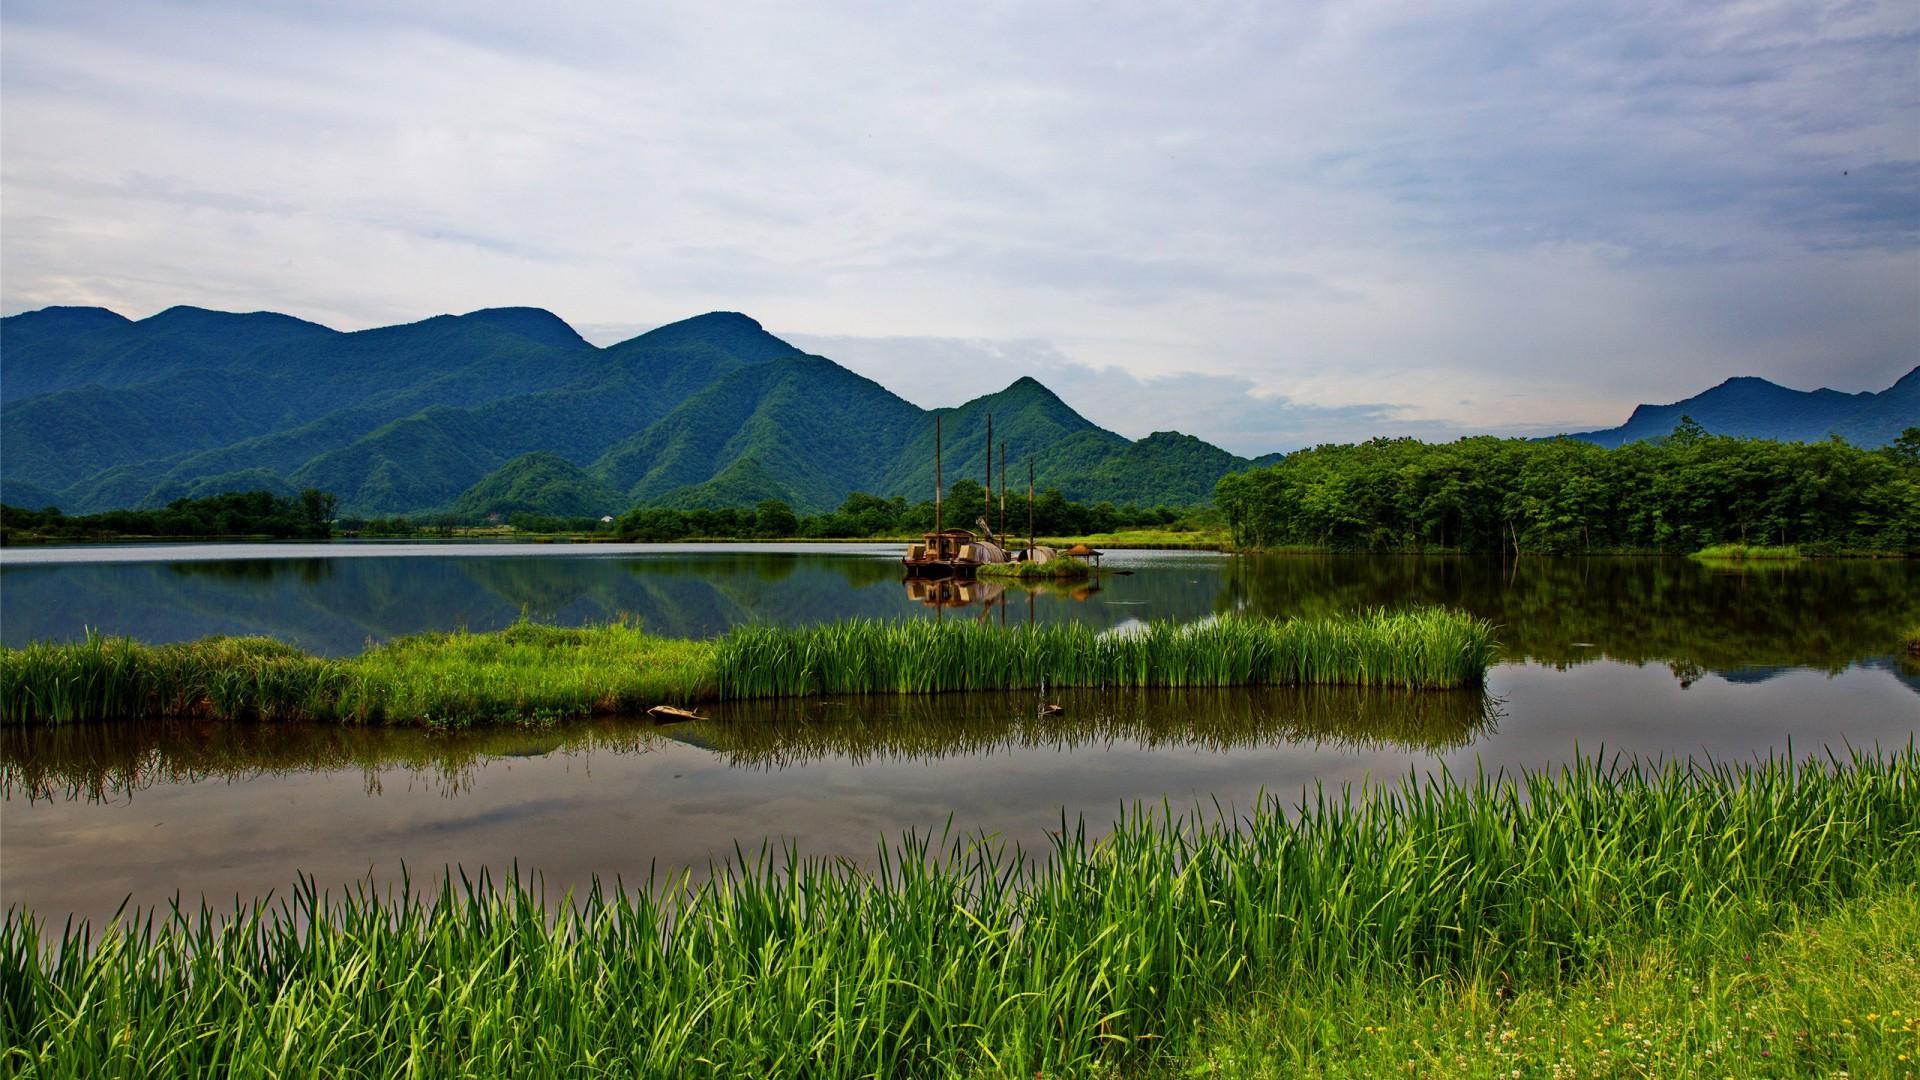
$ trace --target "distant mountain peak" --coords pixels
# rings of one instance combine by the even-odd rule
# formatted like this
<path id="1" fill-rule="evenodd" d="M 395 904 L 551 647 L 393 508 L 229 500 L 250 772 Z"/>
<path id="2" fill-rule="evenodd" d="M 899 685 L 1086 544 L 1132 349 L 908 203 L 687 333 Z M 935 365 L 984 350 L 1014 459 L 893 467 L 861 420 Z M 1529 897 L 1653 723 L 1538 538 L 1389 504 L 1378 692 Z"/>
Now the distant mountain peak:
<path id="1" fill-rule="evenodd" d="M 612 347 L 617 350 L 636 349 L 707 347 L 727 353 L 740 360 L 751 363 L 802 355 L 802 350 L 766 331 L 759 322 L 740 312 L 714 311 L 665 325 Z"/>
<path id="2" fill-rule="evenodd" d="M 1920 387 L 1919 367 L 1884 391 L 1851 393 L 1825 388 L 1808 391 L 1796 390 L 1757 376 L 1734 376 L 1707 390 L 1669 404 L 1638 404 L 1621 427 L 1573 434 L 1575 438 L 1610 446 L 1668 435 L 1685 415 L 1713 434 L 1798 441 L 1821 441 L 1833 433 L 1866 447 L 1883 445 L 1906 424 L 1920 424 L 1920 408 L 1905 399 Z"/>
<path id="3" fill-rule="evenodd" d="M 319 331 L 329 334 L 338 332 L 321 324 L 293 316 L 271 311 L 229 312 L 189 305 L 174 305 L 137 322 L 142 327 L 181 328 L 204 330 L 238 325 Z"/>
<path id="4" fill-rule="evenodd" d="M 51 305 L 38 309 L 20 313 L 7 318 L 16 319 L 28 317 L 39 317 L 65 319 L 80 318 L 91 318 L 120 323 L 132 322 L 128 318 L 104 307 L 89 305 Z"/>
<path id="5" fill-rule="evenodd" d="M 514 306 L 479 309 L 459 317 L 462 321 L 492 326 L 515 333 L 539 344 L 567 348 L 588 348 L 592 347 L 573 328 L 557 315 L 543 308 Z"/>
<path id="6" fill-rule="evenodd" d="M 671 325 L 684 326 L 716 326 L 731 325 L 757 330 L 764 330 L 763 324 L 743 313 L 734 311 L 713 311 L 694 316 Z"/>

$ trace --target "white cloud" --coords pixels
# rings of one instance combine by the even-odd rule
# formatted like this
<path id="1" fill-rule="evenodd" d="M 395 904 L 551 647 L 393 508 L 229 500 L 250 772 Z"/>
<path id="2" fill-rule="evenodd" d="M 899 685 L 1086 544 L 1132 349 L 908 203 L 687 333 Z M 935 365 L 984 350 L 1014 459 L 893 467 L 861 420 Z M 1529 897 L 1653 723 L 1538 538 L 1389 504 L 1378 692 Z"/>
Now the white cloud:
<path id="1" fill-rule="evenodd" d="M 1474 5 L 1035 6 L 800 5 L 125 5 L 13 2 L 0 17 L 0 307 L 96 302 L 136 316 L 176 303 L 287 311 L 347 329 L 505 303 L 547 306 L 582 327 L 647 327 L 710 309 L 742 310 L 857 367 L 916 350 L 955 348 L 1010 376 L 1042 377 L 1090 415 L 1126 432 L 1175 426 L 1235 447 L 1392 431 L 1527 430 L 1617 422 L 1636 401 L 1672 399 L 1746 372 L 1801 386 L 1880 389 L 1920 358 L 1920 90 L 1911 66 L 1920 20 L 1911 5 Z M 880 380 L 917 401 L 935 392 L 919 369 Z"/>

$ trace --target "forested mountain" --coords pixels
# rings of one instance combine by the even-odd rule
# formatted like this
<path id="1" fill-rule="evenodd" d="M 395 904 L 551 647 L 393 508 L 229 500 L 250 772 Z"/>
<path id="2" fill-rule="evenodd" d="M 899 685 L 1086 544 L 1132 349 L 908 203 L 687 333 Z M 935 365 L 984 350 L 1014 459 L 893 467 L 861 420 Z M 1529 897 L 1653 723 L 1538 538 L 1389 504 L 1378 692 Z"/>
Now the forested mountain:
<path id="1" fill-rule="evenodd" d="M 1757 377 L 1734 377 L 1700 394 L 1668 405 L 1640 405 L 1621 427 L 1573 434 L 1573 438 L 1609 447 L 1669 434 L 1684 416 L 1690 417 L 1710 434 L 1814 443 L 1837 434 L 1857 446 L 1872 448 L 1890 444 L 1906 428 L 1920 423 L 1920 367 L 1916 367 L 1885 391 L 1848 394 L 1828 389 L 1797 391 Z"/>
<path id="2" fill-rule="evenodd" d="M 0 321 L 0 500 L 32 507 L 55 505 L 71 513 L 150 506 L 237 489 L 288 494 L 313 487 L 338 495 L 342 514 L 616 514 L 637 503 L 687 507 L 743 506 L 777 498 L 804 512 L 831 509 L 853 491 L 920 498 L 932 490 L 933 415 L 827 359 L 806 355 L 739 313 L 713 313 L 678 322 L 602 350 L 589 344 L 552 313 L 530 308 L 491 309 L 348 334 L 273 313 L 232 314 L 182 307 L 136 321 L 99 308 L 49 308 Z M 1133 443 L 1088 421 L 1029 377 L 997 393 L 940 413 L 945 425 L 947 479 L 984 478 L 986 414 L 1024 485 L 1024 461 L 1034 456 L 1040 485 L 1079 500 L 1184 505 L 1206 500 L 1220 476 L 1251 463 L 1194 438 L 1163 432 Z"/>

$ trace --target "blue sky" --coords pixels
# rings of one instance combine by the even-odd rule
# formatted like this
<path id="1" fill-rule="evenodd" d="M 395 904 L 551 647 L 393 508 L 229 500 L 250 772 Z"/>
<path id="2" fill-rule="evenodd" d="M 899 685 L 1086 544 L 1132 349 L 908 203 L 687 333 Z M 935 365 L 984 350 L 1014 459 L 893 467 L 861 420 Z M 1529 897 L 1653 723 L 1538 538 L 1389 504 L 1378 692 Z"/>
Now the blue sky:
<path id="1" fill-rule="evenodd" d="M 1093 419 L 1132 436 L 1176 427 L 1246 453 L 1387 433 L 1538 432 L 1618 424 L 1636 402 L 1673 400 L 1742 373 L 1804 388 L 1881 389 L 1920 361 L 1920 13 L 1915 4 L 867 4 L 105 4 L 8 2 L 0 16 L 0 304 L 8 313 L 55 303 L 97 303 L 136 317 L 176 304 L 279 310 L 349 329 L 509 303 L 548 307 L 601 343 L 704 310 L 737 310 L 925 405 L 952 404 L 1032 373 Z"/>

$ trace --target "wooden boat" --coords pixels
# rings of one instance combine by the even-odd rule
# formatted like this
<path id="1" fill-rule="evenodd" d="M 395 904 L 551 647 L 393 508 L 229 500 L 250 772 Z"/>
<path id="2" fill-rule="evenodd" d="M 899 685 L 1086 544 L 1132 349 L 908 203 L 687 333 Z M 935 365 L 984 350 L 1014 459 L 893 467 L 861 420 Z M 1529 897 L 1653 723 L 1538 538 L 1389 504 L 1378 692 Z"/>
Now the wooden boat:
<path id="1" fill-rule="evenodd" d="M 922 543 L 912 544 L 902 561 L 907 579 L 972 578 L 980 565 L 1008 562 L 1008 553 L 998 542 L 987 519 L 994 506 L 992 461 L 993 457 L 992 418 L 987 419 L 987 477 L 985 514 L 976 519 L 984 537 L 964 529 L 943 527 L 944 518 L 941 417 L 936 416 L 935 443 L 935 530 L 924 534 Z M 1004 524 L 1004 489 L 1003 485 L 1001 510 Z"/>
<path id="2" fill-rule="evenodd" d="M 1009 561 L 1006 551 L 991 540 L 979 538 L 969 530 L 949 529 L 923 535 L 923 543 L 910 545 L 903 562 L 908 578 L 972 578 L 980 565 Z"/>

